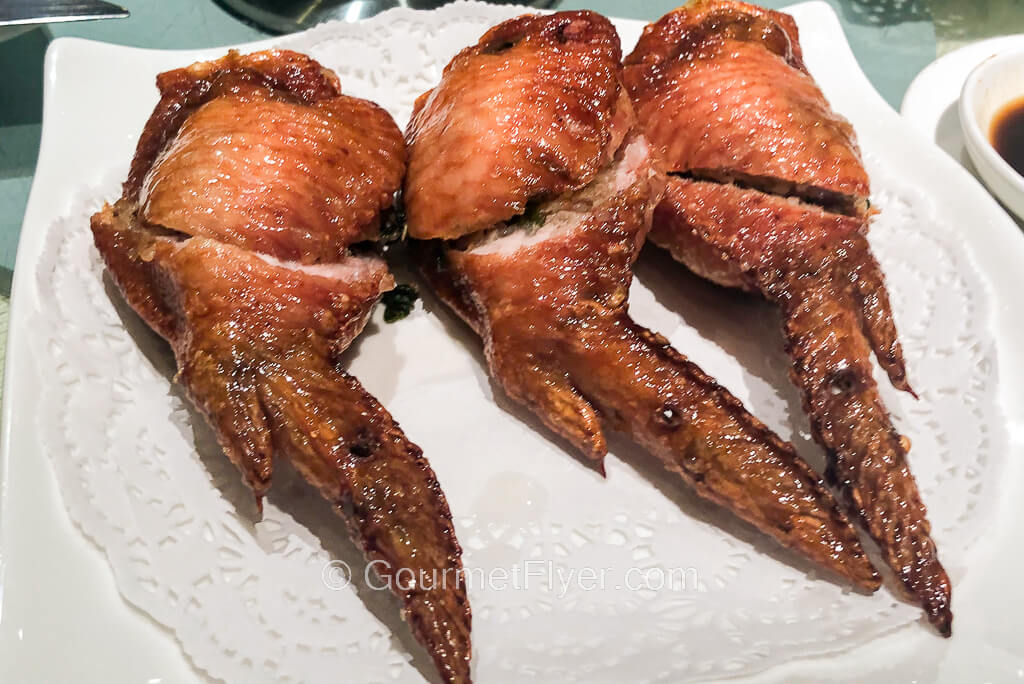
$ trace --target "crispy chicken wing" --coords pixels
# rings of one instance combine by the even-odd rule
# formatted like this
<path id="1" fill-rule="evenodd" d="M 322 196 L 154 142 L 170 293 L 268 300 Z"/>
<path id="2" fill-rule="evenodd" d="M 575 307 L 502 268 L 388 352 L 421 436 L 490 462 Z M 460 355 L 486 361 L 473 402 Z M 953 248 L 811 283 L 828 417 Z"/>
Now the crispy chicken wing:
<path id="1" fill-rule="evenodd" d="M 243 56 L 232 53 L 214 65 L 203 63 L 159 75 L 162 97 L 150 122 L 160 130 L 146 130 L 127 188 L 130 199 L 138 199 L 141 220 L 179 232 L 217 239 L 285 259 L 306 262 L 339 260 L 351 244 L 376 237 L 382 209 L 389 207 L 403 175 L 405 154 L 391 117 L 373 103 L 339 94 L 335 76 L 298 55 L 282 53 L 279 64 L 268 61 L 264 53 Z M 272 69 L 295 69 L 276 75 Z M 150 148 L 159 140 L 160 150 Z"/>
<path id="2" fill-rule="evenodd" d="M 618 87 L 621 51 L 614 27 L 607 21 L 597 22 L 569 13 L 559 13 L 554 19 L 527 15 L 503 23 L 487 32 L 476 45 L 463 50 L 446 68 L 440 85 L 420 97 L 409 125 L 409 176 L 404 197 L 407 211 L 419 219 L 408 227 L 413 238 L 452 238 L 482 230 L 522 213 L 528 200 L 539 197 L 552 197 L 588 184 L 616 150 L 631 122 L 630 98 Z"/>
<path id="3" fill-rule="evenodd" d="M 376 569 L 398 595 L 414 634 L 430 652 L 445 682 L 469 682 L 470 614 L 457 542 L 448 506 L 432 471 L 418 447 L 411 443 L 385 409 L 341 365 L 341 355 L 365 324 L 379 295 L 394 283 L 380 257 L 352 254 L 349 244 L 377 235 L 381 211 L 389 206 L 405 167 L 401 134 L 387 113 L 370 103 L 341 95 L 335 77 L 309 58 L 287 51 L 242 56 L 232 53 L 223 59 L 160 75 L 162 97 L 143 134 L 123 198 L 91 219 L 95 244 L 126 300 L 174 349 L 181 384 L 215 429 L 221 445 L 259 500 L 269 487 L 275 459 L 284 457 L 333 504 Z"/>
<path id="4" fill-rule="evenodd" d="M 585 185 L 549 199 L 549 192 L 536 194 L 526 212 L 465 236 L 454 218 L 438 225 L 436 212 L 416 202 L 406 206 L 410 235 L 458 237 L 421 243 L 423 272 L 436 291 L 483 339 L 491 372 L 512 398 L 530 408 L 548 426 L 600 464 L 606 452 L 605 427 L 627 433 L 700 494 L 724 506 L 787 546 L 862 587 L 877 588 L 879 579 L 862 551 L 855 533 L 822 481 L 787 444 L 745 411 L 740 402 L 672 348 L 664 338 L 637 325 L 628 314 L 627 298 L 632 264 L 650 226 L 651 213 L 661 197 L 665 181 L 643 136 L 627 132 L 621 144 Z M 472 157 L 476 148 L 458 134 L 448 138 L 433 117 L 476 118 L 475 126 L 485 131 L 497 120 L 524 115 L 516 106 L 455 112 L 421 110 L 409 129 L 412 156 L 407 188 L 427 187 L 416 172 L 448 158 Z M 513 28 L 527 27 L 540 37 L 563 25 L 582 35 L 604 35 L 608 21 L 590 12 L 569 12 L 515 20 L 484 35 L 481 47 Z M 487 170 L 470 177 L 468 164 L 458 182 L 471 182 L 475 195 L 457 201 L 476 204 L 481 196 L 503 198 L 512 169 L 495 179 Z M 530 140 L 505 140 L 499 153 L 516 169 L 528 165 L 533 144 Z M 491 64 L 493 55 L 479 47 L 462 52 L 460 68 L 475 68 L 474 59 Z M 571 140 L 558 138 L 564 120 L 548 113 L 546 123 L 558 144 L 575 146 Z M 472 102 L 475 89 L 489 90 L 490 83 L 465 83 L 463 97 Z M 575 44 L 559 68 L 581 68 Z M 526 115 L 538 127 L 547 106 L 539 105 Z M 513 79 L 521 61 L 517 56 L 503 66 Z M 547 60 L 558 64 L 562 50 L 543 48 Z M 421 130 L 440 131 L 428 140 L 417 138 Z M 606 41 L 594 41 L 591 50 L 607 50 Z M 530 47 L 532 35 L 516 43 Z M 546 98 L 543 90 L 524 96 Z M 447 88 L 444 79 L 434 93 Z"/>
<path id="5" fill-rule="evenodd" d="M 869 361 L 872 349 L 895 387 L 910 391 L 883 276 L 866 240 L 868 181 L 850 125 L 833 112 L 803 66 L 796 27 L 789 16 L 728 0 L 702 0 L 671 13 L 646 29 L 637 49 L 626 60 L 625 77 L 640 119 L 656 148 L 666 153 L 671 176 L 665 198 L 656 211 L 650 238 L 700 275 L 721 284 L 762 294 L 782 307 L 789 353 L 814 433 L 829 455 L 828 478 L 838 486 L 851 512 L 864 524 L 902 585 L 943 635 L 951 630 L 950 582 L 938 559 L 923 504 L 906 462 L 908 442 L 897 433 L 879 396 Z M 708 117 L 707 106 L 727 92 L 722 114 Z"/>
<path id="6" fill-rule="evenodd" d="M 625 62 L 624 76 L 639 117 L 656 148 L 672 170 L 684 170 L 707 177 L 740 181 L 770 191 L 784 190 L 853 209 L 868 192 L 870 183 L 863 168 L 853 129 L 847 121 L 833 112 L 803 63 L 796 25 L 788 15 L 729 0 L 700 0 L 669 14 L 647 29 Z"/>

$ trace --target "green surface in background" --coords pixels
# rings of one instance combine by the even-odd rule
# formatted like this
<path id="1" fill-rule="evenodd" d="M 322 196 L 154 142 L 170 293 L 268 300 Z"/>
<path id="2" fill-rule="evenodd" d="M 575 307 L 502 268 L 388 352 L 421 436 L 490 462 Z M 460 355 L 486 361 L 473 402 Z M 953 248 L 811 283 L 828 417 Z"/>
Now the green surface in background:
<path id="1" fill-rule="evenodd" d="M 234 44 L 264 38 L 266 34 L 233 17 L 211 0 L 122 0 L 121 4 L 131 11 L 131 19 L 54 25 L 30 31 L 0 45 L 0 167 L 0 293 L 7 295 L 21 224 L 38 152 L 42 110 L 42 72 L 45 49 L 54 37 L 75 36 L 125 45 L 169 49 L 188 49 Z M 895 108 L 913 77 L 941 51 L 989 35 L 1024 32 L 1024 0 L 828 0 L 838 13 L 856 56 L 874 85 Z M 631 2 L 562 0 L 557 9 L 592 9 L 606 14 L 630 18 L 652 20 L 678 5 L 682 0 L 651 0 Z M 760 4 L 775 8 L 791 3 L 787 1 L 769 0 Z"/>
<path id="2" fill-rule="evenodd" d="M 132 46 L 169 49 L 188 49 L 241 43 L 264 38 L 266 34 L 238 20 L 210 0 L 118 0 L 119 4 L 130 10 L 132 16 L 128 19 L 50 25 L 30 31 L 0 44 L 0 119 L 0 294 L 8 294 L 19 234 L 38 153 L 42 115 L 43 63 L 46 48 L 53 38 L 72 36 Z"/>

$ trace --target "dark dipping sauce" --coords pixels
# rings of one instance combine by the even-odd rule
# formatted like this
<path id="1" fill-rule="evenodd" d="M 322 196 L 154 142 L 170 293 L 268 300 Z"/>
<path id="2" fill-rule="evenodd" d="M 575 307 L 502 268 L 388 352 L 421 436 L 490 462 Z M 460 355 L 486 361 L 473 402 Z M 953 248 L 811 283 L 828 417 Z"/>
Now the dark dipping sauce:
<path id="1" fill-rule="evenodd" d="M 1011 101 L 1003 106 L 994 117 L 990 132 L 990 136 L 993 146 L 1003 159 L 1009 163 L 1013 169 L 1024 176 L 1024 96 Z"/>

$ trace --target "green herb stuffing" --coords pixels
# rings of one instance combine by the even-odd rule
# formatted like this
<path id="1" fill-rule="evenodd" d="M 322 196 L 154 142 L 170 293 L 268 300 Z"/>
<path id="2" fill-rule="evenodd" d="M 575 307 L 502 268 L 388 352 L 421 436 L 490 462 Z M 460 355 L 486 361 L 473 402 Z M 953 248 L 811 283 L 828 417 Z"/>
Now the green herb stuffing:
<path id="1" fill-rule="evenodd" d="M 417 290 L 412 285 L 406 284 L 399 284 L 392 290 L 384 294 L 381 300 L 385 307 L 384 316 L 385 322 L 392 323 L 402 319 L 409 315 L 414 307 L 415 301 L 420 298 Z"/>
<path id="2" fill-rule="evenodd" d="M 537 201 L 532 201 L 527 204 L 523 214 L 516 217 L 509 222 L 510 226 L 516 228 L 526 228 L 528 232 L 532 232 L 543 226 L 548 214 L 540 210 L 543 202 Z"/>
<path id="3" fill-rule="evenodd" d="M 406 236 L 406 218 L 403 203 L 398 199 L 385 217 L 381 227 L 381 241 L 386 244 L 398 241 L 404 240 Z"/>

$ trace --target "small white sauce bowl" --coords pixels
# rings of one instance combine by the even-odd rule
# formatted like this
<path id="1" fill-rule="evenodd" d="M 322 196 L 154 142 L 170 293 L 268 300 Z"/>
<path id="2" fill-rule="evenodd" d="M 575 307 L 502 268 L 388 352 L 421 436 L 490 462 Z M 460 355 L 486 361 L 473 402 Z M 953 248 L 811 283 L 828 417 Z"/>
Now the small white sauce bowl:
<path id="1" fill-rule="evenodd" d="M 1024 178 L 1011 167 L 999 154 L 992 145 L 990 134 L 994 119 L 1005 106 L 1024 97 L 1024 49 L 1019 48 L 997 54 L 985 60 L 970 73 L 962 89 L 959 107 L 960 120 L 968 152 L 979 174 L 991 192 L 1019 217 L 1024 218 Z"/>

